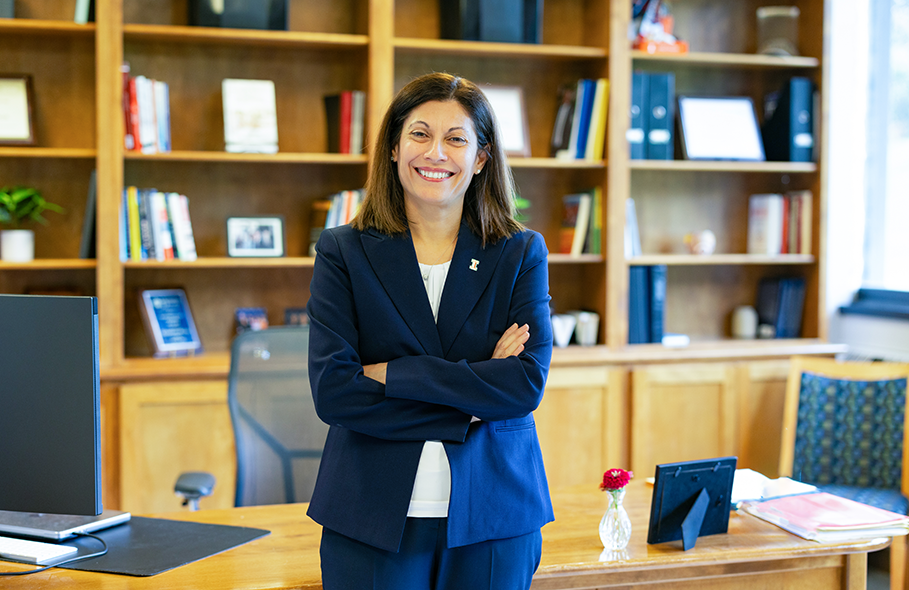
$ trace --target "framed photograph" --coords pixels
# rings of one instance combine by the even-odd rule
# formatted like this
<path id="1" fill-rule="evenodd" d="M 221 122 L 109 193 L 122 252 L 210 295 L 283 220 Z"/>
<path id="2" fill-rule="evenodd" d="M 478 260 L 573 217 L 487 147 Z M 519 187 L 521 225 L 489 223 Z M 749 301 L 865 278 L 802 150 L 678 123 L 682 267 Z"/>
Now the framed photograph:
<path id="1" fill-rule="evenodd" d="M 256 216 L 254 217 L 232 217 L 227 220 L 228 255 L 232 257 L 285 257 L 284 219 L 279 216 Z"/>
<path id="2" fill-rule="evenodd" d="M 36 141 L 32 111 L 34 105 L 31 76 L 22 74 L 0 74 L 0 145 L 34 145 Z"/>
<path id="3" fill-rule="evenodd" d="M 505 153 L 509 156 L 530 157 L 531 155 L 528 118 L 524 103 L 523 92 L 520 87 L 504 86 L 483 86 L 482 90 L 492 107 L 499 126 L 499 131 Z"/>
<path id="4" fill-rule="evenodd" d="M 749 97 L 712 97 L 678 96 L 679 125 L 681 132 L 681 142 L 684 158 L 691 160 L 715 160 L 764 161 L 765 157 L 762 139 L 753 102 Z"/>
<path id="5" fill-rule="evenodd" d="M 139 304 L 142 317 L 153 352 L 155 358 L 200 354 L 203 350 L 184 289 L 148 289 L 139 291 Z"/>

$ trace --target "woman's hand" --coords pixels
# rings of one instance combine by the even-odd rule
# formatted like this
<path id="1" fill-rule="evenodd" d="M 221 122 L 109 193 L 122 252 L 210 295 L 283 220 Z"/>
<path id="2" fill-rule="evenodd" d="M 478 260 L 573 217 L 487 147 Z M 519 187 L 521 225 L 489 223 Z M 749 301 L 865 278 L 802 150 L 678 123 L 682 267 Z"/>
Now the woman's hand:
<path id="1" fill-rule="evenodd" d="M 529 325 L 525 324 L 519 327 L 516 323 L 509 327 L 498 341 L 493 354 L 491 358 L 495 359 L 500 358 L 506 358 L 510 356 L 516 356 L 524 350 L 524 344 L 530 338 Z"/>
<path id="2" fill-rule="evenodd" d="M 386 384 L 386 375 L 387 363 L 377 363 L 379 364 L 365 365 L 363 368 L 365 376 L 383 384 Z"/>

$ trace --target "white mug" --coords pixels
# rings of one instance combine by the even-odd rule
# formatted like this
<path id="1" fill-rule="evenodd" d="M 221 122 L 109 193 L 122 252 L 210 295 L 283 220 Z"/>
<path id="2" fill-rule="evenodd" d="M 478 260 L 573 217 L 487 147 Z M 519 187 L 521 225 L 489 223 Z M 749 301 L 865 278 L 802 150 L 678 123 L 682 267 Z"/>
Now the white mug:
<path id="1" fill-rule="evenodd" d="M 735 308 L 732 317 L 732 336 L 739 339 L 754 339 L 757 335 L 758 318 L 756 310 L 752 306 L 743 305 Z"/>

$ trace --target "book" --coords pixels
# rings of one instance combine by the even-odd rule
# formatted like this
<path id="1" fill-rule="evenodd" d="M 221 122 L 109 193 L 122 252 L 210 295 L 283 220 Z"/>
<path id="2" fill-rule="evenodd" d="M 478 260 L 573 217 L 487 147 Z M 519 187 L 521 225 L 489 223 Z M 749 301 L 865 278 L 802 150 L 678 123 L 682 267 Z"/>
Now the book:
<path id="1" fill-rule="evenodd" d="M 139 145 L 142 153 L 158 153 L 157 145 L 158 129 L 156 120 L 154 86 L 154 81 L 143 75 L 135 76 L 136 99 L 139 123 Z"/>
<path id="2" fill-rule="evenodd" d="M 197 259 L 197 255 L 191 221 L 188 206 L 188 197 L 175 192 L 167 193 L 167 208 L 173 234 L 173 239 L 175 251 L 175 257 L 184 261 L 192 261 Z"/>
<path id="3" fill-rule="evenodd" d="M 649 331 L 649 343 L 659 343 L 663 342 L 665 323 L 666 292 L 668 267 L 665 265 L 654 265 L 648 267 L 650 320 Z"/>
<path id="4" fill-rule="evenodd" d="M 629 266 L 628 325 L 628 344 L 644 344 L 650 342 L 650 303 L 648 266 Z"/>
<path id="5" fill-rule="evenodd" d="M 810 484 L 793 480 L 787 476 L 772 479 L 761 473 L 748 468 L 740 468 L 735 471 L 731 500 L 732 505 L 736 507 L 743 502 L 764 500 L 777 497 L 817 491 L 817 487 Z"/>
<path id="6" fill-rule="evenodd" d="M 589 224 L 588 235 L 585 245 L 584 253 L 602 255 L 602 230 L 603 208 L 603 194 L 602 187 L 597 186 L 592 191 L 592 201 L 591 216 Z"/>
<path id="7" fill-rule="evenodd" d="M 808 540 L 823 542 L 833 542 L 857 539 L 906 535 L 909 531 L 909 517 L 818 490 L 818 492 L 785 496 L 757 502 L 745 502 L 742 507 L 746 512 Z"/>
<path id="8" fill-rule="evenodd" d="M 585 159 L 589 161 L 599 161 L 603 159 L 605 146 L 605 132 L 608 112 L 609 92 L 609 81 L 603 77 L 594 81 L 595 85 L 594 98 L 587 144 L 585 148 Z"/>
<path id="9" fill-rule="evenodd" d="M 747 250 L 748 254 L 765 255 L 778 255 L 782 252 L 783 234 L 784 198 L 782 194 L 768 193 L 766 194 L 757 194 L 749 196 L 749 207 L 747 233 Z"/>
<path id="10" fill-rule="evenodd" d="M 169 87 L 167 83 L 157 80 L 153 81 L 154 100 L 155 118 L 157 129 L 156 145 L 159 152 L 171 152 L 170 122 L 169 93 Z"/>
<path id="11" fill-rule="evenodd" d="M 95 21 L 95 0 L 76 0 L 74 15 L 74 22 L 78 24 L 85 24 Z"/>
<path id="12" fill-rule="evenodd" d="M 635 205 L 633 198 L 626 198 L 626 218 L 624 238 L 624 246 L 625 258 L 629 259 L 642 254 L 642 250 Z"/>
<path id="13" fill-rule="evenodd" d="M 559 152 L 563 152 L 568 149 L 573 118 L 576 90 L 576 85 L 565 85 L 560 88 L 559 93 L 559 104 L 556 115 L 550 142 L 550 155 L 555 158 Z"/>
<path id="14" fill-rule="evenodd" d="M 590 193 L 577 193 L 563 196 L 562 201 L 562 223 L 559 235 L 559 253 L 577 256 L 583 253 L 583 249 L 588 230 L 590 219 L 591 197 Z"/>
<path id="15" fill-rule="evenodd" d="M 358 154 L 362 152 L 364 143 L 365 94 L 361 91 L 343 91 L 337 94 L 323 96 L 326 116 L 328 153 Z"/>
<path id="16" fill-rule="evenodd" d="M 793 254 L 811 254 L 812 229 L 813 192 L 809 190 L 787 192 L 785 196 L 790 202 L 789 243 L 789 252 Z"/>
<path id="17" fill-rule="evenodd" d="M 79 255 L 80 259 L 90 259 L 96 257 L 96 235 L 97 231 L 96 216 L 97 184 L 97 170 L 92 170 L 89 180 L 89 185 L 84 213 Z"/>
<path id="18" fill-rule="evenodd" d="M 278 133 L 276 107 L 276 92 L 275 83 L 271 80 L 235 79 L 223 79 L 222 84 L 222 94 L 225 147 L 226 151 L 234 153 L 278 153 Z"/>

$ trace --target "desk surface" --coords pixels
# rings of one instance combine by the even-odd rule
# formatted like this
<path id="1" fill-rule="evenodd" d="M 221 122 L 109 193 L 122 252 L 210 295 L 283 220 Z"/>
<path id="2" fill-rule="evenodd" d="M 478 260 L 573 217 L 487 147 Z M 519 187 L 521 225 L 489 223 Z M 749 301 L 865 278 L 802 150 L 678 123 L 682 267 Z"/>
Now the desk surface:
<path id="1" fill-rule="evenodd" d="M 696 547 L 686 552 L 681 550 L 681 541 L 655 545 L 646 544 L 651 489 L 642 482 L 632 482 L 625 501 L 633 526 L 632 540 L 627 550 L 618 556 L 603 556 L 597 528 L 608 498 L 594 486 L 553 493 L 556 521 L 544 527 L 543 561 L 534 579 L 533 589 L 599 588 L 648 582 L 703 590 L 707 578 L 710 588 L 743 586 L 742 576 L 759 576 L 765 583 L 760 587 L 825 588 L 865 588 L 866 552 L 886 548 L 890 539 L 831 544 L 808 542 L 746 514 L 731 513 L 729 534 L 699 538 Z M 300 504 L 165 514 L 159 517 L 269 529 L 273 534 L 228 551 L 152 577 L 144 578 L 57 569 L 22 577 L 0 578 L 3 589 L 33 588 L 79 590 L 96 589 L 157 588 L 174 590 L 215 588 L 260 589 L 321 588 L 318 551 L 321 529 L 305 515 L 306 506 Z M 30 568 L 13 563 L 0 562 L 0 572 Z"/>

